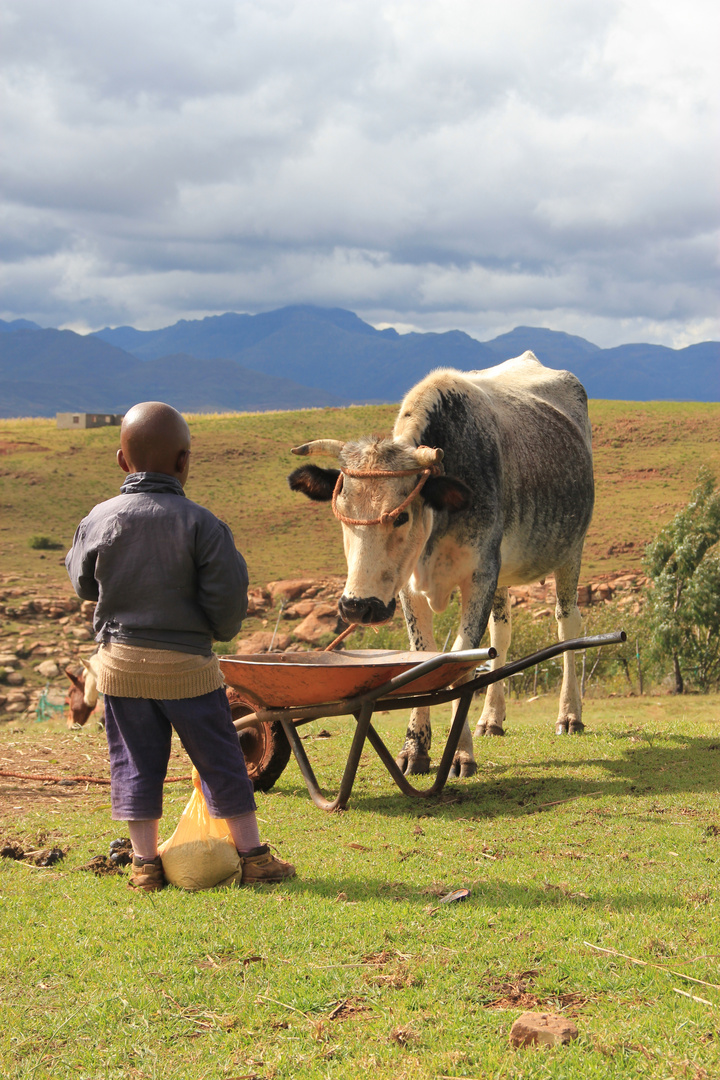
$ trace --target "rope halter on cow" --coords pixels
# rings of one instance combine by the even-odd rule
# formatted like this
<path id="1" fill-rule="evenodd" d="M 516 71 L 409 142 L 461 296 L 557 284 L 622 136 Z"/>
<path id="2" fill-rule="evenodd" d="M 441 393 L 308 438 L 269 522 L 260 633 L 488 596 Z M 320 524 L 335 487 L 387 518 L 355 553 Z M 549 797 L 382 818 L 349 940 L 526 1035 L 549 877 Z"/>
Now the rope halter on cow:
<path id="1" fill-rule="evenodd" d="M 342 490 L 344 477 L 359 478 L 392 478 L 417 475 L 418 469 L 394 470 L 350 470 L 342 467 L 333 491 L 332 504 L 332 509 L 335 516 L 340 522 L 349 525 L 367 525 L 386 524 L 394 520 L 409 505 L 431 476 L 438 475 L 441 471 L 437 464 L 422 468 L 419 481 L 403 502 L 392 510 L 384 512 L 374 519 L 354 519 L 343 515 L 337 506 L 337 500 Z"/>
<path id="2" fill-rule="evenodd" d="M 387 524 L 395 520 L 420 492 L 429 478 L 443 473 L 440 464 L 444 455 L 442 449 L 423 446 L 407 448 L 415 457 L 419 466 L 401 470 L 382 470 L 378 469 L 356 470 L 341 466 L 332 497 L 332 511 L 337 520 L 344 524 L 356 526 Z M 416 485 L 402 503 L 390 511 L 386 511 L 373 519 L 357 519 L 348 517 L 342 514 L 337 505 L 337 501 L 343 487 L 344 478 L 371 479 L 399 478 L 419 474 L 420 477 Z M 324 452 L 334 452 L 338 454 L 343 449 L 344 444 L 334 440 L 317 440 L 293 449 L 293 453 L 304 456 Z"/>

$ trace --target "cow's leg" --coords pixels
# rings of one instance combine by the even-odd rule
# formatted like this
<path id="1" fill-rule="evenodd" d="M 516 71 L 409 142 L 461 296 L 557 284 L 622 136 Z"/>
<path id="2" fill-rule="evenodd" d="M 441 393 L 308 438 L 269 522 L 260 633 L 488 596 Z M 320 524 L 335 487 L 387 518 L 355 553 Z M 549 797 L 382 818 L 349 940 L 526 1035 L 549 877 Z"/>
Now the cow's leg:
<path id="1" fill-rule="evenodd" d="M 431 728 L 429 707 L 412 709 L 408 725 L 404 744 L 395 761 L 405 774 L 426 774 L 430 767 Z M 407 626 L 412 651 L 434 651 L 436 647 L 433 630 L 432 612 L 425 598 L 408 586 L 400 592 L 400 598 Z"/>
<path id="2" fill-rule="evenodd" d="M 582 629 L 581 617 L 577 602 L 577 588 L 580 570 L 580 552 L 577 558 L 555 570 L 556 592 L 556 616 L 560 641 L 579 637 Z M 583 732 L 584 726 L 582 722 L 582 701 L 576 673 L 575 658 L 574 652 L 566 652 L 563 657 L 564 670 L 560 698 L 558 718 L 556 726 L 556 734 L 578 734 Z"/>
<path id="3" fill-rule="evenodd" d="M 461 733 L 456 752 L 454 756 L 449 775 L 455 777 L 469 777 L 475 774 L 477 770 L 477 765 L 475 760 L 472 739 L 469 726 L 466 720 Z M 456 712 L 459 706 L 459 698 L 453 701 L 452 718 L 454 720 Z M 464 681 L 470 681 L 474 676 L 474 672 L 471 672 Z"/>
<path id="4" fill-rule="evenodd" d="M 488 621 L 494 594 L 496 596 L 497 572 L 492 577 L 485 574 L 475 574 L 472 579 L 462 590 L 462 618 L 460 631 L 453 646 L 453 650 L 478 649 Z M 451 770 L 451 775 L 465 777 L 474 775 L 477 769 L 470 729 L 467 720 L 463 727 Z M 453 718 L 460 702 L 456 700 L 453 705 Z M 466 679 L 474 677 L 472 673 Z"/>
<path id="5" fill-rule="evenodd" d="M 497 650 L 497 656 L 491 663 L 492 670 L 502 667 L 506 662 L 511 634 L 511 616 L 507 588 L 500 588 L 495 591 L 489 625 L 491 646 Z M 497 682 L 487 687 L 483 710 L 475 730 L 475 735 L 504 735 L 503 725 L 506 713 L 504 686 L 504 682 Z"/>

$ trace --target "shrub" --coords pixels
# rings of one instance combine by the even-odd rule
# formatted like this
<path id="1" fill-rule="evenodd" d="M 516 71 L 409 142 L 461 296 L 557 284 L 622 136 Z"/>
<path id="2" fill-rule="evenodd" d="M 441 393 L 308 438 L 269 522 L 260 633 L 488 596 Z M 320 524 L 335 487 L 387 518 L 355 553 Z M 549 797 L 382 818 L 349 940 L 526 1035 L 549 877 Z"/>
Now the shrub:
<path id="1" fill-rule="evenodd" d="M 35 550 L 62 550 L 64 545 L 46 536 L 40 535 L 33 535 L 29 541 L 29 546 Z"/>
<path id="2" fill-rule="evenodd" d="M 720 607 L 717 602 L 720 591 L 720 491 L 716 488 L 714 475 L 704 466 L 700 471 L 688 505 L 665 526 L 646 550 L 645 567 L 653 585 L 650 592 L 648 616 L 652 651 L 658 660 L 672 663 L 675 691 L 683 694 L 686 677 L 696 689 L 707 691 L 720 684 Z"/>

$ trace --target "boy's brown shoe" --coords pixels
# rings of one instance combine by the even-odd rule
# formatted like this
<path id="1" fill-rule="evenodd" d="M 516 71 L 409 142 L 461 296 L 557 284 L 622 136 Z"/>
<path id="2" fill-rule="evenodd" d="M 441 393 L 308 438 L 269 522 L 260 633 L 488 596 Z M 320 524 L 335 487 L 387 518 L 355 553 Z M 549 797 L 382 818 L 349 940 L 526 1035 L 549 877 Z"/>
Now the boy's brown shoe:
<path id="1" fill-rule="evenodd" d="M 166 881 L 160 856 L 150 860 L 133 855 L 132 860 L 132 872 L 128 884 L 128 888 L 150 892 L 157 891 L 165 887 Z"/>
<path id="2" fill-rule="evenodd" d="M 277 882 L 294 877 L 296 873 L 295 867 L 288 862 L 279 859 L 271 853 L 268 845 L 264 844 L 245 855 L 241 855 L 242 865 L 242 885 Z"/>

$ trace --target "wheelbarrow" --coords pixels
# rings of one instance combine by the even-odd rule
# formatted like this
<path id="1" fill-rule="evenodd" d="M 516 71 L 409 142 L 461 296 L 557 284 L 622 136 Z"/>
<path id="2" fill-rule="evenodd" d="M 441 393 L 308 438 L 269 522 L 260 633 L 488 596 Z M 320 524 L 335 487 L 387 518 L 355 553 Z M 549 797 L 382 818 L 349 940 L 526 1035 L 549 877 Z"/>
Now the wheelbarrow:
<path id="1" fill-rule="evenodd" d="M 313 803 L 329 812 L 347 807 L 366 740 L 373 747 L 398 788 L 407 796 L 427 799 L 438 795 L 446 784 L 474 692 L 565 652 L 623 643 L 627 636 L 621 632 L 564 641 L 493 670 L 478 667 L 497 656 L 493 648 L 436 653 L 371 650 L 275 653 L 220 657 L 220 666 L 226 683 L 233 718 L 255 790 L 268 791 L 282 773 L 293 753 Z M 457 699 L 458 704 L 432 786 L 421 790 L 410 783 L 371 722 L 374 710 L 391 711 L 438 705 Z M 337 795 L 333 798 L 324 797 L 297 731 L 303 725 L 324 717 L 352 715 L 357 723 Z"/>

